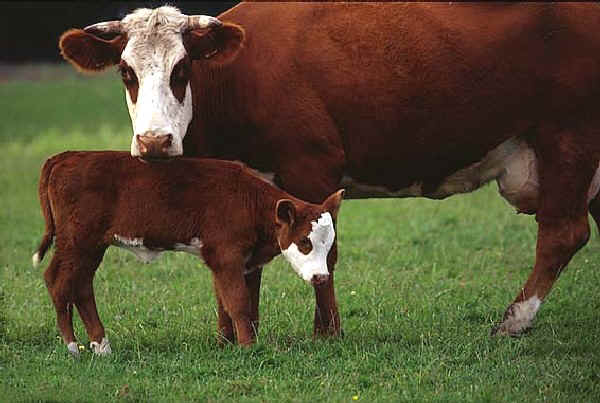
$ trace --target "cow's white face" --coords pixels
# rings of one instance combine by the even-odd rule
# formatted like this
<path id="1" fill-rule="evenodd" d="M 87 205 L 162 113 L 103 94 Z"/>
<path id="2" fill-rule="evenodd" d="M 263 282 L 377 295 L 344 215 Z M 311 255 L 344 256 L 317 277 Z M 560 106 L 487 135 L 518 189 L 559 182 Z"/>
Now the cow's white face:
<path id="1" fill-rule="evenodd" d="M 181 34 L 173 33 L 153 41 L 137 36 L 130 38 L 121 56 L 122 60 L 119 66 L 125 83 L 125 92 L 127 104 L 132 123 L 133 135 L 131 146 L 131 155 L 140 156 L 140 146 L 137 136 L 153 137 L 171 135 L 170 143 L 164 150 L 167 156 L 175 156 L 183 154 L 183 139 L 193 116 L 191 87 L 189 81 L 189 76 L 185 76 L 179 71 L 185 63 L 190 63 L 186 58 L 186 52 L 181 40 Z M 183 88 L 173 88 L 173 84 L 177 85 Z M 180 83 L 173 83 L 179 79 Z"/>
<path id="2" fill-rule="evenodd" d="M 166 157 L 183 155 L 183 139 L 193 116 L 192 98 L 190 82 L 191 63 L 183 43 L 182 33 L 187 23 L 187 16 L 172 7 L 162 7 L 156 10 L 139 9 L 124 18 L 121 24 L 128 37 L 127 44 L 121 55 L 119 67 L 125 86 L 126 98 L 133 129 L 133 136 L 131 144 L 131 156 L 141 156 L 144 152 L 144 144 L 152 141 L 156 138 L 163 139 L 162 143 L 155 147 L 154 153 Z M 205 24 L 209 24 L 211 17 L 205 16 Z"/>
<path id="3" fill-rule="evenodd" d="M 282 254 L 291 265 L 298 275 L 306 281 L 310 282 L 319 276 L 328 276 L 329 274 L 327 263 L 327 258 L 335 237 L 335 232 L 331 215 L 325 211 L 318 220 L 311 222 L 312 229 L 308 236 L 299 240 L 304 244 L 299 247 L 296 242 L 291 242 L 288 248 L 282 250 Z"/>
<path id="4" fill-rule="evenodd" d="M 125 86 L 125 94 L 133 130 L 130 153 L 134 156 L 166 158 L 183 154 L 183 141 L 193 116 L 192 93 L 191 85 L 193 60 L 201 60 L 212 65 L 222 65 L 234 60 L 245 36 L 242 28 L 232 24 L 224 24 L 215 18 L 207 16 L 187 16 L 174 7 L 165 6 L 154 9 L 138 9 L 121 20 L 98 23 L 81 30 L 73 28 L 62 35 L 59 44 L 63 57 L 81 71 L 99 71 L 117 63 Z"/>

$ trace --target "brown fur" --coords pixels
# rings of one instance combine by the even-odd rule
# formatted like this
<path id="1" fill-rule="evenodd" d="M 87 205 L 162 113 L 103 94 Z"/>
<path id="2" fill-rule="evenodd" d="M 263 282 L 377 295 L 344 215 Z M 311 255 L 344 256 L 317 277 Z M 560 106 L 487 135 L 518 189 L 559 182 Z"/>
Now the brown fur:
<path id="1" fill-rule="evenodd" d="M 311 223 L 327 210 L 335 218 L 341 202 L 342 192 L 335 193 L 321 205 L 306 203 L 278 189 L 256 176 L 242 164 L 216 160 L 180 159 L 149 163 L 131 157 L 127 152 L 102 152 L 66 152 L 49 158 L 42 168 L 39 189 L 40 202 L 46 222 L 46 231 L 37 253 L 42 259 L 54 236 L 56 249 L 52 260 L 44 275 L 49 292 L 56 308 L 58 325 L 65 343 L 75 341 L 72 324 L 72 305 L 77 307 L 91 341 L 100 343 L 106 334 L 96 311 L 92 282 L 94 274 L 106 249 L 115 242 L 116 236 L 129 239 L 142 238 L 145 247 L 152 250 L 173 250 L 176 244 L 189 244 L 193 238 L 199 238 L 203 245 L 201 251 L 202 257 L 213 274 L 219 313 L 219 332 L 232 342 L 236 333 L 239 344 L 253 343 L 258 324 L 258 301 L 260 281 L 260 268 L 280 252 L 280 247 L 304 238 L 310 233 Z M 277 207 L 282 199 L 295 220 L 281 220 Z"/>
<path id="2" fill-rule="evenodd" d="M 274 172 L 276 184 L 289 192 L 308 201 L 320 202 L 337 187 L 345 174 L 360 182 L 394 191 L 420 183 L 425 197 L 440 197 L 436 191 L 446 177 L 481 160 L 488 152 L 511 137 L 523 138 L 532 146 L 539 161 L 540 195 L 534 206 L 526 208 L 540 222 L 534 270 L 515 303 L 536 296 L 543 299 L 566 264 L 588 238 L 586 190 L 600 158 L 600 119 L 598 115 L 600 92 L 600 8 L 591 3 L 411 3 L 242 3 L 219 16 L 222 22 L 242 25 L 245 31 L 244 48 L 227 64 L 207 63 L 200 58 L 191 62 L 194 116 L 184 140 L 184 155 L 241 160 L 260 170 Z M 315 333 L 340 333 L 332 279 L 327 286 L 316 289 Z M 592 212 L 598 212 L 597 202 L 593 203 Z"/>

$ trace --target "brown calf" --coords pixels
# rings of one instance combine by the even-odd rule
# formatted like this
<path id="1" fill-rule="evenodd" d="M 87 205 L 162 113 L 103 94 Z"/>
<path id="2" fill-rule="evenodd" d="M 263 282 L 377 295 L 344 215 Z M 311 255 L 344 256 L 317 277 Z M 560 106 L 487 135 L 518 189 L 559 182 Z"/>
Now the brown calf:
<path id="1" fill-rule="evenodd" d="M 128 248 L 144 261 L 149 261 L 165 250 L 183 251 L 200 256 L 212 271 L 218 307 L 218 329 L 225 339 L 247 345 L 253 342 L 258 328 L 258 310 L 260 275 L 257 271 L 281 251 L 301 277 L 316 286 L 327 281 L 329 274 L 327 267 L 335 262 L 335 253 L 328 254 L 335 239 L 334 223 L 344 191 L 335 192 L 321 205 L 304 202 L 273 186 L 240 163 L 205 159 L 178 159 L 150 163 L 131 157 L 128 152 L 101 152 L 65 152 L 49 158 L 43 166 L 39 186 L 39 196 L 46 223 L 46 231 L 37 253 L 33 256 L 34 264 L 40 263 L 54 238 L 56 250 L 44 277 L 57 313 L 57 324 L 70 353 L 79 355 L 72 324 L 73 304 L 77 307 L 91 342 L 90 347 L 97 354 L 111 353 L 111 349 L 97 312 L 93 289 L 93 277 L 106 249 L 112 245 Z"/>

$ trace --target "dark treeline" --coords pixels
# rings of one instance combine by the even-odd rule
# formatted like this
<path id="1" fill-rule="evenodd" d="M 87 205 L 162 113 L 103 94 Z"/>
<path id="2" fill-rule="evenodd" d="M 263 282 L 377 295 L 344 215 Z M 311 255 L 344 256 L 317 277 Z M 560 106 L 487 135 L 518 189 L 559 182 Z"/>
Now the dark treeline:
<path id="1" fill-rule="evenodd" d="M 215 16 L 232 7 L 239 2 L 183 2 L 165 1 L 97 2 L 42 2 L 28 1 L 0 2 L 0 63 L 40 62 L 56 62 L 62 60 L 57 45 L 59 36 L 66 30 L 73 27 L 82 28 L 88 25 L 105 20 L 120 19 L 132 10 L 142 7 L 154 8 L 165 4 L 174 5 L 187 14 L 205 14 Z"/>

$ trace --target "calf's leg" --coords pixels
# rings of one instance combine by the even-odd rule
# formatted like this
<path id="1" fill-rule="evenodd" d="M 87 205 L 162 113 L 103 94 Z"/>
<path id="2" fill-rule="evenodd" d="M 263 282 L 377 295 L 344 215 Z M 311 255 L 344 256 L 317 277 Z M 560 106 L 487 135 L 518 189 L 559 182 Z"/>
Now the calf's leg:
<path id="1" fill-rule="evenodd" d="M 86 329 L 90 342 L 90 348 L 95 354 L 102 355 L 110 354 L 112 351 L 109 341 L 105 334 L 104 328 L 98 316 L 93 288 L 93 278 L 96 270 L 102 258 L 102 254 L 96 259 L 90 259 L 85 267 L 81 267 L 76 278 L 75 300 L 75 304 Z"/>
<path id="2" fill-rule="evenodd" d="M 250 302 L 250 315 L 253 328 L 255 334 L 258 334 L 259 326 L 259 307 L 260 291 L 262 272 L 262 267 L 258 267 L 253 271 L 244 275 L 245 279 L 246 286 L 249 292 Z"/>
<path id="3" fill-rule="evenodd" d="M 218 339 L 219 343 L 223 344 L 228 343 L 235 343 L 235 335 L 233 326 L 233 322 L 231 318 L 225 309 L 217 288 L 216 281 L 214 283 L 215 292 L 217 303 L 217 312 L 218 318 L 217 323 Z"/>
<path id="4" fill-rule="evenodd" d="M 252 324 L 250 304 L 250 294 L 245 282 L 242 270 L 242 265 L 235 268 L 221 267 L 213 271 L 216 293 L 229 317 L 231 318 L 239 344 L 245 346 L 252 344 L 255 340 L 256 335 Z"/>
<path id="5" fill-rule="evenodd" d="M 56 311 L 57 317 L 57 326 L 70 354 L 74 356 L 79 356 L 79 351 L 73 329 L 72 317 L 73 315 L 73 304 L 74 300 L 72 292 L 73 290 L 73 265 L 66 262 L 60 250 L 56 250 L 52 260 L 44 275 L 45 282 Z"/>
<path id="6" fill-rule="evenodd" d="M 512 304 L 507 308 L 502 322 L 492 330 L 492 334 L 518 335 L 529 328 L 541 303 L 550 291 L 555 281 L 575 253 L 587 242 L 589 237 L 588 208 L 587 198 L 589 186 L 598 163 L 593 147 L 579 143 L 573 132 L 567 131 L 551 131 L 539 132 L 536 147 L 536 153 L 539 159 L 540 194 L 536 219 L 538 223 L 538 234 L 535 265 L 532 273 Z"/>

